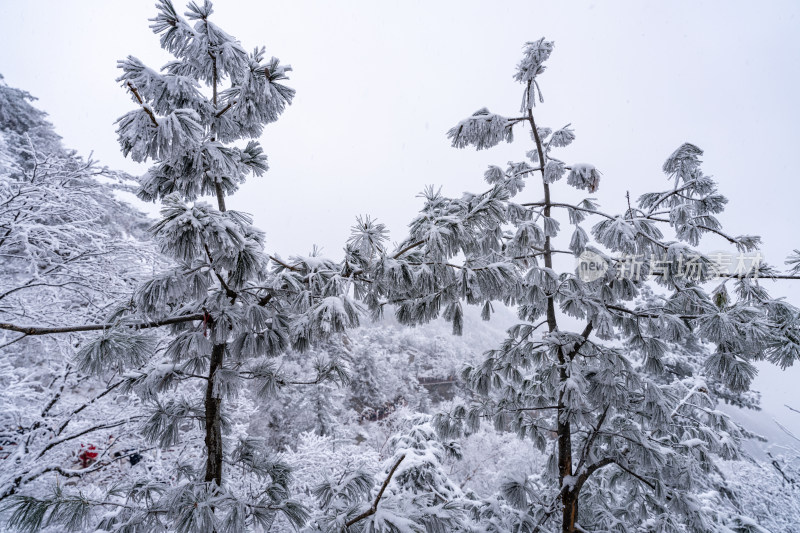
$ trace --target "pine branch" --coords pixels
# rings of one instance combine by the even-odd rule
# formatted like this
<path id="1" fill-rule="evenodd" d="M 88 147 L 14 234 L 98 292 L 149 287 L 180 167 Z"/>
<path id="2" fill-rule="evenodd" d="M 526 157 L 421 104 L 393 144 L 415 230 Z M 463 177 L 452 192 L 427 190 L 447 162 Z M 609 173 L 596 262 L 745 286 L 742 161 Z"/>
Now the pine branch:
<path id="1" fill-rule="evenodd" d="M 383 494 L 397 469 L 406 456 L 405 454 L 400 456 L 389 472 L 388 476 L 384 481 L 377 495 L 370 508 L 366 511 L 357 516 L 346 523 L 346 528 L 348 528 L 360 521 L 376 513 L 379 502 L 383 495 Z"/>
<path id="2" fill-rule="evenodd" d="M 118 327 L 125 327 L 135 329 L 146 329 L 159 327 L 186 322 L 203 320 L 204 314 L 193 314 L 188 315 L 147 322 L 91 324 L 76 326 L 52 327 L 24 326 L 8 323 L 0 323 L 0 330 L 5 330 L 18 332 L 33 336 L 66 333 L 93 331 L 102 331 Z"/>
<path id="3" fill-rule="evenodd" d="M 580 350 L 588 341 L 590 335 L 593 330 L 593 324 L 590 320 L 586 326 L 581 334 L 581 336 L 583 339 L 575 348 L 570 355 L 570 359 L 572 359 L 578 354 Z"/>
<path id="4" fill-rule="evenodd" d="M 777 460 L 773 456 L 769 451 L 767 454 L 771 459 L 770 463 L 778 472 L 785 481 L 793 487 L 797 482 L 794 478 L 788 476 L 781 467 Z"/>
<path id="5" fill-rule="evenodd" d="M 546 207 L 546 206 L 571 209 L 601 216 L 611 220 L 617 218 L 613 216 L 594 209 L 584 208 L 570 204 L 555 202 L 546 202 L 531 202 L 520 204 L 525 207 Z"/>
<path id="6" fill-rule="evenodd" d="M 704 230 L 718 235 L 726 240 L 731 244 L 738 245 L 738 241 L 734 238 L 719 230 L 703 225 L 696 225 L 696 227 Z M 665 219 L 649 216 L 644 218 L 657 222 L 670 223 L 669 219 Z"/>
<path id="7" fill-rule="evenodd" d="M 649 487 L 653 490 L 655 490 L 655 485 L 651 482 L 624 466 L 617 460 L 613 460 L 613 463 L 619 468 L 640 481 Z"/>
<path id="8" fill-rule="evenodd" d="M 276 257 L 272 255 L 268 255 L 269 259 L 279 264 L 285 268 L 292 271 L 299 272 L 302 270 L 296 266 L 293 266 L 286 263 Z"/>
<path id="9" fill-rule="evenodd" d="M 718 273 L 716 275 L 721 278 L 738 279 L 759 279 L 764 280 L 768 279 L 779 280 L 800 280 L 800 275 L 778 274 L 774 275 L 768 274 L 760 275 L 757 273 L 753 273 L 745 275 L 740 274 Z"/>
<path id="10" fill-rule="evenodd" d="M 215 115 L 215 118 L 219 118 L 225 114 L 230 108 L 238 102 L 235 101 L 231 101 L 227 106 L 220 111 Z"/>
<path id="11" fill-rule="evenodd" d="M 37 283 L 30 283 L 13 288 L 1 294 L 0 295 L 0 300 L 16 292 L 31 288 L 39 287 L 64 288 L 73 285 L 77 285 L 80 287 L 88 288 L 85 283 L 77 281 L 65 281 L 61 283 L 49 283 L 45 282 Z M 77 288 L 74 292 L 78 292 Z"/>
<path id="12" fill-rule="evenodd" d="M 207 244 L 203 244 L 209 263 L 211 266 L 211 270 L 220 283 L 226 294 L 231 300 L 231 304 L 237 299 L 238 295 L 235 291 L 231 289 L 222 276 L 215 267 L 213 259 Z M 221 209 L 224 213 L 224 203 L 220 204 Z M 219 190 L 217 194 L 221 194 Z"/>
<path id="13" fill-rule="evenodd" d="M 578 477 L 578 479 L 574 486 L 576 492 L 579 492 L 581 487 L 585 482 L 593 473 L 602 468 L 610 464 L 615 463 L 614 459 L 610 458 L 604 458 L 599 461 L 587 467 Z"/>
<path id="14" fill-rule="evenodd" d="M 424 245 L 426 241 L 420 240 L 406 246 L 391 256 L 393 260 L 394 259 L 399 259 L 401 256 L 417 247 Z M 363 269 L 352 272 L 350 275 L 355 276 L 359 276 L 363 274 L 366 270 Z M 273 256 L 270 256 L 271 259 L 275 260 L 287 268 L 294 269 L 286 264 L 276 260 Z M 366 279 L 360 279 L 368 283 L 372 283 L 372 280 Z"/>
<path id="15" fill-rule="evenodd" d="M 685 183 L 683 186 L 670 191 L 663 194 L 655 201 L 650 210 L 649 215 L 653 215 L 655 210 L 666 200 L 671 196 L 679 194 L 684 190 L 689 189 L 697 184 L 693 180 L 688 183 Z"/>
<path id="16" fill-rule="evenodd" d="M 423 240 L 421 240 L 410 244 L 403 248 L 392 256 L 393 259 L 397 259 L 409 251 L 415 248 L 424 244 L 426 242 Z"/>
<path id="17" fill-rule="evenodd" d="M 67 379 L 71 373 L 71 366 L 67 364 L 61 385 L 58 391 L 51 399 L 45 407 L 40 414 L 40 418 L 45 418 L 51 410 L 60 399 L 66 384 Z M 55 379 L 49 388 L 55 383 Z"/>
<path id="18" fill-rule="evenodd" d="M 144 102 L 137 89 L 131 82 L 126 82 L 129 88 L 135 97 L 142 108 L 148 115 L 152 123 L 156 127 L 158 127 L 158 122 L 153 112 Z"/>
<path id="19" fill-rule="evenodd" d="M 591 448 L 600 432 L 600 430 L 607 416 L 610 406 L 607 405 L 598 419 L 597 423 L 592 432 L 585 443 L 577 469 L 580 471 L 589 455 Z"/>
<path id="20" fill-rule="evenodd" d="M 606 304 L 605 306 L 607 309 L 621 312 L 629 314 L 635 316 L 639 318 L 659 318 L 661 315 L 656 312 L 660 310 L 654 310 L 651 312 L 641 312 L 625 308 L 621 306 Z M 687 320 L 691 320 L 701 318 L 701 315 L 673 315 L 682 319 Z"/>

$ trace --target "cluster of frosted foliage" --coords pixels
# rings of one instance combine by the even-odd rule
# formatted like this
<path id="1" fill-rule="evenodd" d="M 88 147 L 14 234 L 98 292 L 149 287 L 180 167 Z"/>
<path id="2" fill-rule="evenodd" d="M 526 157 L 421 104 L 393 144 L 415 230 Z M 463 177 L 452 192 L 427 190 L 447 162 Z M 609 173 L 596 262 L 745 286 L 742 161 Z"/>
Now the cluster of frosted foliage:
<path id="1" fill-rule="evenodd" d="M 507 118 L 491 113 L 486 107 L 474 112 L 471 117 L 462 121 L 448 132 L 448 136 L 456 147 L 464 147 L 474 143 L 478 150 L 492 147 L 503 141 L 508 142 L 513 142 L 513 132 L 510 122 Z"/>
<path id="2" fill-rule="evenodd" d="M 475 511 L 496 530 L 629 531 L 747 531 L 748 520 L 724 477 L 717 475 L 717 461 L 742 457 L 741 443 L 749 434 L 716 406 L 720 400 L 751 407 L 758 401 L 748 389 L 755 374 L 754 361 L 766 360 L 786 367 L 799 358 L 798 309 L 784 300 L 771 298 L 758 279 L 778 272 L 764 263 L 740 276 L 717 276 L 714 262 L 697 247 L 703 242 L 728 244 L 736 253 L 757 252 L 759 237 L 728 235 L 717 218 L 727 201 L 701 167 L 702 150 L 686 142 L 671 154 L 662 168 L 670 186 L 663 191 L 645 192 L 621 214 L 605 213 L 591 196 L 574 203 L 554 198 L 559 186 L 597 193 L 602 175 L 593 165 L 559 160 L 555 152 L 576 139 L 569 126 L 554 131 L 536 124 L 533 112 L 535 100 L 542 100 L 537 83 L 554 46 L 544 39 L 527 44 L 514 78 L 524 85 L 522 116 L 508 119 L 482 109 L 447 132 L 454 147 L 488 148 L 512 138 L 512 129 L 526 128 L 533 145 L 525 160 L 492 167 L 484 174 L 490 189 L 453 198 L 431 188 L 424 193 L 425 207 L 410 224 L 410 235 L 393 250 L 374 254 L 374 259 L 359 266 L 372 282 L 358 286 L 358 292 L 376 317 L 391 303 L 401 324 L 419 324 L 440 316 L 452 322 L 454 333 L 463 332 L 463 305 L 477 305 L 487 320 L 498 303 L 517 307 L 519 323 L 508 330 L 508 339 L 461 373 L 472 394 L 434 421 L 443 439 L 475 433 L 484 421 L 531 441 L 546 457 L 546 468 L 534 477 L 510 483 L 500 497 Z M 606 263 L 606 269 L 590 280 L 572 265 L 587 250 Z M 636 257 L 635 273 L 624 259 Z"/>
<path id="3" fill-rule="evenodd" d="M 544 101 L 538 85 L 538 76 L 542 74 L 546 68 L 544 64 L 550 56 L 554 47 L 554 43 L 541 38 L 537 41 L 525 43 L 523 58 L 518 65 L 514 77 L 515 80 L 526 85 L 521 108 L 523 112 L 534 107 L 536 102 L 535 93 L 539 91 L 539 102 Z"/>

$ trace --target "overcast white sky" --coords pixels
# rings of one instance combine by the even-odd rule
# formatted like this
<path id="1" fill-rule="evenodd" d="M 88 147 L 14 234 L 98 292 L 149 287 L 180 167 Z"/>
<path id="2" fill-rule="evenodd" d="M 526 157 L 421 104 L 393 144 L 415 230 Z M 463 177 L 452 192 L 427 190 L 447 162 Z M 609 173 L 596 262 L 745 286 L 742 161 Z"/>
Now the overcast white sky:
<path id="1" fill-rule="evenodd" d="M 510 79 L 524 42 L 544 36 L 557 44 L 540 82 L 546 99 L 537 111 L 539 124 L 558 127 L 571 122 L 579 138 L 562 157 L 569 162 L 593 162 L 604 174 L 598 197 L 606 210 L 622 209 L 626 190 L 633 196 L 668 185 L 660 171 L 662 162 L 681 142 L 690 141 L 705 149 L 706 172 L 715 176 L 731 204 L 721 219 L 731 233 L 762 234 L 766 260 L 778 265 L 800 242 L 796 235 L 800 106 L 796 103 L 800 73 L 800 1 L 542 2 L 409 1 L 401 2 L 251 2 L 218 0 L 215 21 L 249 48 L 266 44 L 267 52 L 294 66 L 291 84 L 298 92 L 293 106 L 262 138 L 272 168 L 265 177 L 249 182 L 229 205 L 254 214 L 257 225 L 267 232 L 268 249 L 285 255 L 307 252 L 314 243 L 337 256 L 356 214 L 369 213 L 387 224 L 398 241 L 421 201 L 414 196 L 427 184 L 442 185 L 448 195 L 483 188 L 482 173 L 487 165 L 522 159 L 529 148 L 521 134 L 516 144 L 479 152 L 449 148 L 445 131 L 480 107 L 511 116 L 518 111 L 522 88 Z M 157 68 L 167 61 L 146 21 L 155 14 L 152 1 L 0 1 L 0 70 L 9 84 L 32 92 L 68 145 L 109 165 L 139 175 L 146 167 L 121 158 L 116 141 L 114 119 L 132 108 L 129 96 L 116 84 L 116 60 L 131 54 Z M 781 402 L 800 403 L 796 389 L 800 368 L 776 378 L 775 369 L 764 369 L 758 383 L 771 410 L 779 411 Z M 800 304 L 800 290 L 784 285 L 773 288 Z M 721 243 L 708 242 L 709 249 L 721 249 Z"/>

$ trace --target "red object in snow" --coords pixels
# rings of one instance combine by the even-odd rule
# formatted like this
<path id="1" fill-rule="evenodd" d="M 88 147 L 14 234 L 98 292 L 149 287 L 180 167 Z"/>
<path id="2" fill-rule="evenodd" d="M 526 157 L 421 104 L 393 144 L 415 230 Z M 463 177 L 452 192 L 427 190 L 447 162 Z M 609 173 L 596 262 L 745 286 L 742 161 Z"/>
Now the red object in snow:
<path id="1" fill-rule="evenodd" d="M 81 448 L 78 454 L 78 459 L 80 463 L 82 468 L 86 468 L 90 465 L 95 461 L 99 454 L 96 447 L 90 443 L 89 445 L 81 444 Z"/>

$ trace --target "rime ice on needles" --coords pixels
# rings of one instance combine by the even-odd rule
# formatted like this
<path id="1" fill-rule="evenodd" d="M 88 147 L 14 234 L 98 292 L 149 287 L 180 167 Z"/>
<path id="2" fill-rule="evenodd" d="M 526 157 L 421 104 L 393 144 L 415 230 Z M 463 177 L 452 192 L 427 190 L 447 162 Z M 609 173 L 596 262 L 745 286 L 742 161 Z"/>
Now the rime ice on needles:
<path id="1" fill-rule="evenodd" d="M 493 147 L 502 141 L 513 142 L 513 134 L 510 122 L 507 118 L 492 113 L 485 107 L 473 113 L 472 117 L 462 121 L 456 126 L 448 131 L 447 135 L 452 141 L 454 146 L 463 147 L 474 144 L 478 150 Z"/>

